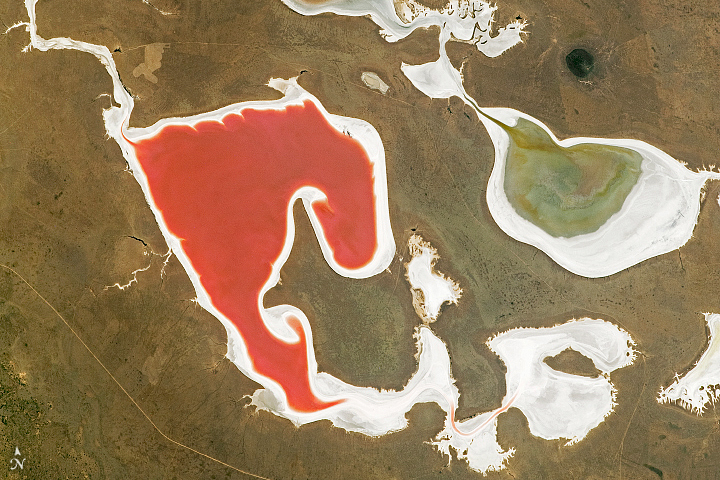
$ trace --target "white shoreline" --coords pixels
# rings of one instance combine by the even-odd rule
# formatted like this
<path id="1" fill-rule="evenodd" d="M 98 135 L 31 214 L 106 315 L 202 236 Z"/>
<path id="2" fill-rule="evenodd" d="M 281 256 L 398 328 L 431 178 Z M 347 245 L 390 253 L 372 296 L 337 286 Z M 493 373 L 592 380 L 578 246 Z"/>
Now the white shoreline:
<path id="1" fill-rule="evenodd" d="M 111 53 L 106 47 L 60 38 L 45 40 L 38 36 L 35 20 L 35 0 L 26 0 L 32 47 L 42 51 L 53 49 L 70 49 L 90 53 L 101 61 L 113 80 L 113 98 L 121 106 L 105 109 L 103 116 L 108 135 L 117 141 L 157 220 L 162 234 L 190 277 L 201 305 L 222 322 L 228 332 L 228 356 L 244 374 L 266 387 L 252 394 L 253 404 L 289 419 L 298 425 L 328 418 L 335 426 L 375 436 L 407 427 L 406 413 L 417 403 L 434 402 L 447 412 L 446 427 L 434 443 L 441 452 L 449 453 L 451 447 L 475 470 L 482 472 L 501 469 L 514 450 L 503 451 L 497 444 L 496 433 L 497 417 L 512 406 L 521 406 L 530 418 L 541 413 L 533 412 L 532 390 L 524 385 L 533 379 L 522 374 L 527 366 L 537 364 L 549 350 L 536 346 L 533 355 L 516 357 L 503 347 L 510 339 L 534 345 L 549 332 L 564 330 L 566 338 L 552 344 L 557 348 L 575 347 L 583 351 L 582 345 L 589 345 L 584 351 L 602 370 L 616 365 L 593 346 L 593 340 L 577 338 L 584 331 L 560 325 L 551 329 L 515 329 L 488 340 L 488 345 L 499 354 L 508 367 L 508 391 L 502 407 L 460 422 L 455 421 L 454 414 L 458 404 L 459 392 L 452 377 L 450 360 L 446 345 L 425 325 L 416 330 L 418 369 L 402 391 L 396 392 L 349 385 L 325 373 L 318 373 L 312 345 L 312 334 L 306 317 L 297 308 L 287 305 L 268 309 L 264 318 L 269 329 L 289 342 L 297 341 L 297 337 L 284 320 L 289 314 L 299 318 L 307 339 L 311 387 L 318 397 L 329 401 L 340 398 L 346 399 L 344 403 L 313 413 L 296 412 L 289 408 L 280 385 L 248 368 L 248 353 L 242 338 L 235 326 L 212 305 L 178 239 L 169 232 L 150 196 L 147 181 L 131 147 L 123 136 L 123 131 L 135 141 L 151 135 L 165 125 L 186 124 L 207 120 L 218 120 L 235 109 L 268 107 L 277 109 L 285 102 L 291 104 L 299 98 L 313 98 L 292 80 L 275 80 L 270 83 L 285 92 L 285 99 L 267 102 L 246 102 L 185 119 L 166 119 L 144 129 L 127 128 L 134 102 L 121 84 Z M 378 250 L 370 265 L 356 270 L 346 269 L 335 263 L 328 248 L 323 248 L 323 254 L 333 269 L 340 274 L 356 278 L 383 271 L 394 254 L 388 214 L 387 221 L 380 219 L 388 209 L 384 157 L 381 143 L 372 143 L 380 138 L 367 122 L 328 114 L 327 118 L 337 127 L 352 129 L 353 134 L 368 138 L 376 175 L 376 207 L 378 211 Z M 259 298 L 258 306 L 262 307 L 262 295 L 277 282 L 280 269 L 289 255 L 294 235 L 291 201 L 288 206 L 286 243 Z M 293 198 L 302 198 L 321 244 L 327 243 L 310 206 L 323 195 L 312 187 L 298 190 Z M 620 329 L 606 322 L 594 320 L 605 325 L 605 346 L 626 338 Z M 541 434 L 556 435 L 538 427 Z M 451 35 L 444 28 L 443 35 Z M 559 376 L 561 384 L 566 377 Z"/>
<path id="2" fill-rule="evenodd" d="M 447 303 L 457 304 L 462 294 L 462 290 L 458 283 L 439 272 L 435 271 L 434 266 L 439 257 L 437 250 L 424 240 L 420 235 L 413 234 L 408 241 L 411 260 L 405 264 L 406 272 L 406 278 L 410 284 L 413 297 L 413 305 L 417 314 L 427 323 L 434 322 L 438 317 L 442 306 Z"/>
<path id="3" fill-rule="evenodd" d="M 656 147 L 638 140 L 577 137 L 559 140 L 546 125 L 529 115 L 510 108 L 482 108 L 465 92 L 462 75 L 451 63 L 446 53 L 445 44 L 450 37 L 442 32 L 438 60 L 420 65 L 402 65 L 401 69 L 414 86 L 430 98 L 448 98 L 457 96 L 473 109 L 488 132 L 495 147 L 495 159 L 486 194 L 486 199 L 490 213 L 499 227 L 512 238 L 540 249 L 562 267 L 575 274 L 590 278 L 604 277 L 614 274 L 650 258 L 675 250 L 683 245 L 691 238 L 699 214 L 702 189 L 708 179 L 720 179 L 720 173 L 709 171 L 692 172 L 678 161 Z M 508 200 L 504 190 L 505 162 L 509 144 L 509 135 L 487 116 L 513 127 L 519 117 L 531 121 L 545 130 L 555 142 L 564 147 L 585 143 L 619 146 L 634 150 L 642 156 L 641 175 L 620 209 L 595 232 L 571 237 L 554 237 L 518 214 Z"/>
<path id="4" fill-rule="evenodd" d="M 629 333 L 612 323 L 598 319 L 583 318 L 547 328 L 516 328 L 493 337 L 486 343 L 503 361 L 507 367 L 506 382 L 507 393 L 503 403 L 509 398 L 511 392 L 517 396 L 512 405 L 521 410 L 528 420 L 530 431 L 533 435 L 547 440 L 566 439 L 568 445 L 580 441 L 612 412 L 616 404 L 616 391 L 609 379 L 609 374 L 618 369 L 631 365 L 636 358 L 635 343 Z M 595 377 L 590 377 L 570 374 L 552 369 L 543 359 L 560 354 L 569 347 L 590 359 L 602 375 Z"/>
<path id="5" fill-rule="evenodd" d="M 484 116 L 479 115 L 495 146 L 495 161 L 488 185 L 486 197 L 489 210 L 499 227 L 512 238 L 539 248 L 563 268 L 578 275 L 590 278 L 604 277 L 614 274 L 650 258 L 670 252 L 684 245 L 691 238 L 700 210 L 700 194 L 707 180 L 720 178 L 720 174 L 712 172 L 693 172 L 660 149 L 639 140 L 578 137 L 558 140 L 548 127 L 533 117 L 513 109 L 503 108 L 482 108 L 482 112 L 512 127 L 519 118 L 527 119 L 544 129 L 556 143 L 563 147 L 581 144 L 597 144 L 623 147 L 638 152 L 642 157 L 641 174 L 618 212 L 614 214 L 595 232 L 569 237 L 554 237 L 518 214 L 508 200 L 504 190 L 505 163 L 509 144 L 508 134 L 499 126 Z"/>
<path id="6" fill-rule="evenodd" d="M 322 247 L 324 256 L 333 269 L 340 274 L 353 278 L 366 277 L 384 270 L 393 258 L 395 247 L 390 228 L 385 175 L 384 150 L 376 131 L 367 122 L 328 114 L 315 98 L 306 92 L 293 80 L 271 80 L 270 85 L 283 91 L 285 98 L 266 102 L 246 102 L 184 119 L 168 117 L 147 128 L 127 128 L 134 102 L 122 85 L 111 54 L 107 47 L 65 38 L 44 39 L 38 36 L 35 20 L 35 0 L 26 0 L 25 4 L 30 18 L 28 26 L 32 47 L 43 52 L 52 49 L 70 49 L 92 54 L 104 65 L 113 82 L 113 98 L 119 105 L 103 110 L 103 117 L 107 134 L 117 142 L 135 178 L 140 185 L 162 233 L 172 252 L 176 254 L 192 282 L 197 295 L 196 301 L 224 325 L 228 334 L 228 357 L 244 374 L 265 387 L 252 394 L 252 403 L 299 425 L 325 419 L 344 429 L 376 436 L 407 427 L 405 415 L 417 402 L 436 402 L 446 411 L 454 411 L 459 394 L 450 373 L 450 361 L 445 344 L 426 327 L 419 327 L 415 335 L 418 347 L 418 370 L 402 391 L 398 392 L 349 385 L 326 373 L 318 373 L 312 345 L 312 334 L 307 317 L 298 309 L 287 304 L 264 310 L 263 317 L 269 329 L 282 339 L 292 342 L 299 338 L 284 322 L 288 315 L 296 316 L 300 321 L 306 337 L 311 389 L 319 398 L 328 401 L 344 399 L 344 403 L 313 413 L 298 412 L 288 407 L 283 390 L 277 383 L 253 370 L 244 341 L 234 324 L 213 306 L 179 240 L 168 229 L 150 195 L 149 185 L 131 146 L 123 134 L 134 141 L 148 138 L 167 125 L 191 125 L 200 121 L 218 121 L 227 114 L 246 108 L 280 108 L 308 98 L 316 104 L 337 129 L 351 131 L 354 137 L 363 139 L 374 167 L 378 234 L 378 250 L 370 263 L 359 269 L 347 269 L 335 262 L 316 216 L 309 205 L 325 196 L 313 187 L 299 189 L 289 203 L 287 213 L 288 230 L 284 247 L 278 259 L 273 265 L 272 274 L 263 288 L 262 294 L 277 283 L 281 267 L 289 255 L 294 237 L 294 225 L 291 206 L 295 199 L 302 198 Z M 262 307 L 260 294 L 257 306 Z"/>
<path id="7" fill-rule="evenodd" d="M 422 5 L 412 0 L 397 2 L 397 10 L 394 0 L 332 0 L 319 4 L 311 4 L 296 0 L 281 0 L 292 10 L 305 16 L 312 16 L 324 13 L 332 13 L 342 16 L 367 16 L 380 27 L 380 34 L 387 42 L 394 42 L 405 38 L 418 28 L 425 29 L 436 26 L 452 35 L 453 40 L 476 45 L 477 49 L 488 57 L 497 57 L 510 48 L 522 42 L 521 35 L 524 31 L 525 23 L 518 20 L 498 29 L 498 33 L 494 38 L 490 35 L 497 7 L 482 0 L 450 0 L 446 6 L 436 10 Z"/>
<path id="8" fill-rule="evenodd" d="M 704 413 L 709 404 L 714 404 L 720 397 L 720 314 L 706 313 L 704 315 L 708 331 L 708 346 L 691 369 L 681 377 L 676 374 L 673 382 L 666 388 L 661 388 L 657 398 L 659 404 L 674 403 L 700 416 Z"/>
<path id="9" fill-rule="evenodd" d="M 519 409 L 527 417 L 531 435 L 548 440 L 567 439 L 566 446 L 581 440 L 613 412 L 616 402 L 616 391 L 609 378 L 611 372 L 632 364 L 636 357 L 635 342 L 626 331 L 611 323 L 600 319 L 580 318 L 547 328 L 515 328 L 496 335 L 487 341 L 487 347 L 500 357 L 506 368 L 506 392 L 500 408 L 460 422 L 454 422 L 454 409 L 446 419 L 445 427 L 433 443 L 439 450 L 449 456 L 451 447 L 460 459 L 465 459 L 472 469 L 485 473 L 504 468 L 508 459 L 516 453 L 514 448 L 503 451 L 496 439 L 497 417 L 512 407 Z M 589 358 L 602 374 L 594 378 L 566 373 L 552 369 L 544 360 L 569 348 L 573 349 Z"/>

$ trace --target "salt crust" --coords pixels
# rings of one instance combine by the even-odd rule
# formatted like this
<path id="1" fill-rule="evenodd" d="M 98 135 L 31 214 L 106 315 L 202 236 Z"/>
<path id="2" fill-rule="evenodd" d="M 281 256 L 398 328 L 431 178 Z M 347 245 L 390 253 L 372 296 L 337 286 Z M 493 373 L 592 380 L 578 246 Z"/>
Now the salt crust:
<path id="1" fill-rule="evenodd" d="M 450 0 L 445 7 L 438 9 L 429 8 L 413 0 L 396 1 L 392 0 L 334 0 L 316 4 L 306 3 L 301 0 L 282 0 L 288 7 L 301 14 L 307 16 L 325 13 L 333 13 L 344 16 L 367 16 L 380 27 L 380 35 L 389 42 L 395 42 L 406 37 L 419 28 L 426 29 L 435 26 L 451 35 L 453 40 L 476 45 L 477 49 L 488 57 L 496 57 L 522 41 L 521 35 L 524 31 L 525 23 L 518 19 L 499 29 L 495 37 L 490 36 L 497 6 L 481 0 Z"/>
<path id="2" fill-rule="evenodd" d="M 720 397 L 720 339 L 720 314 L 706 313 L 704 315 L 708 330 L 708 346 L 693 367 L 681 377 L 676 374 L 673 382 L 666 388 L 661 388 L 657 399 L 658 403 L 675 403 L 695 413 L 699 416 L 703 414 L 708 406 L 715 403 Z"/>
<path id="3" fill-rule="evenodd" d="M 434 266 L 439 257 L 436 249 L 418 235 L 412 235 L 408 242 L 411 259 L 406 265 L 406 278 L 410 284 L 413 295 L 413 305 L 417 314 L 425 321 L 429 323 L 436 320 L 444 303 L 456 304 L 462 295 L 462 291 L 457 282 L 434 270 Z"/>

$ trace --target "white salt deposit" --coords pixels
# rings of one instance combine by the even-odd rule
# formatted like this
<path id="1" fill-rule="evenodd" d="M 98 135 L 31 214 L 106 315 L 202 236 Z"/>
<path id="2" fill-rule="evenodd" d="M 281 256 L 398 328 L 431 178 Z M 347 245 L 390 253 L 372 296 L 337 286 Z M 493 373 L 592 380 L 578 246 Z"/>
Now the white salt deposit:
<path id="1" fill-rule="evenodd" d="M 306 3 L 301 0 L 282 0 L 288 7 L 303 15 L 316 15 L 327 12 L 345 16 L 367 16 L 380 27 L 380 35 L 389 42 L 394 42 L 409 36 L 415 29 L 435 26 L 452 35 L 453 40 L 476 45 L 477 49 L 488 57 L 496 57 L 520 42 L 525 23 L 519 20 L 514 21 L 498 29 L 496 37 L 491 36 L 497 6 L 481 0 L 451 0 L 441 9 L 432 9 L 412 0 L 336 0 L 314 4 Z"/>
<path id="2" fill-rule="evenodd" d="M 412 235 L 408 242 L 412 259 L 406 265 L 406 276 L 411 286 L 415 311 L 428 323 L 436 320 L 443 304 L 448 303 L 457 304 L 462 292 L 458 284 L 451 279 L 447 278 L 441 273 L 435 271 L 434 266 L 439 257 L 436 249 L 418 235 Z"/>
<path id="3" fill-rule="evenodd" d="M 362 72 L 361 79 L 366 86 L 383 94 L 387 93 L 390 87 L 374 72 Z"/>
<path id="4" fill-rule="evenodd" d="M 660 391 L 657 399 L 659 403 L 676 403 L 689 410 L 699 415 L 703 413 L 709 404 L 713 404 L 720 396 L 720 339 L 720 314 L 704 313 L 708 329 L 708 346 L 691 370 L 681 377 L 676 374 L 675 379 L 672 384 Z"/>

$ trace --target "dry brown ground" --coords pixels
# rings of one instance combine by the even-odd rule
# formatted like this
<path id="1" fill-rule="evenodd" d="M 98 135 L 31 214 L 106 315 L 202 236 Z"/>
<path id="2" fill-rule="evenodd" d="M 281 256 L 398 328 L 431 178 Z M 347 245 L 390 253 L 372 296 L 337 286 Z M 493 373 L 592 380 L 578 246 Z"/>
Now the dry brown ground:
<path id="1" fill-rule="evenodd" d="M 619 391 L 617 411 L 576 446 L 534 438 L 517 409 L 499 419 L 500 444 L 518 449 L 507 470 L 487 477 L 529 479 L 659 479 L 720 479 L 720 432 L 713 408 L 701 419 L 680 409 L 655 403 L 657 390 L 694 362 L 706 345 L 703 311 L 720 312 L 717 233 L 720 228 L 719 186 L 711 183 L 694 237 L 685 247 L 603 279 L 583 279 L 565 272 L 536 249 L 510 240 L 493 222 L 483 197 L 492 162 L 492 145 L 477 119 L 457 101 L 431 101 L 415 90 L 399 71 L 400 62 L 419 63 L 436 58 L 436 32 L 418 32 L 395 45 L 384 42 L 368 18 L 300 17 L 278 1 L 152 2 L 156 8 L 176 13 L 167 17 L 140 1 L 51 0 L 38 5 L 39 33 L 104 44 L 113 50 L 124 82 L 138 100 L 131 124 L 144 127 L 166 116 L 193 114 L 244 100 L 278 97 L 264 85 L 270 76 L 300 76 L 300 83 L 320 99 L 330 112 L 364 119 L 376 126 L 386 146 L 391 217 L 399 250 L 390 272 L 360 282 L 338 278 L 324 263 L 305 216 L 298 211 L 298 241 L 283 273 L 283 285 L 268 294 L 267 305 L 286 301 L 304 309 L 312 320 L 320 368 L 352 383 L 399 388 L 414 371 L 412 331 L 417 324 L 401 265 L 407 239 L 415 230 L 440 249 L 439 269 L 459 281 L 465 292 L 459 306 L 446 308 L 433 328 L 449 347 L 461 396 L 461 416 L 497 407 L 504 392 L 502 363 L 483 346 L 489 335 L 516 326 L 548 326 L 582 314 L 614 321 L 632 333 L 644 355 L 633 365 L 611 375 Z M 321 422 L 297 429 L 287 421 L 246 408 L 243 396 L 258 388 L 224 358 L 225 334 L 221 324 L 194 304 L 192 286 L 174 257 L 160 277 L 165 243 L 116 144 L 106 139 L 100 117 L 111 83 L 100 63 L 88 54 L 66 51 L 20 53 L 29 40 L 22 28 L 0 37 L 0 80 L 0 261 L 26 278 L 3 269 L 0 275 L 0 463 L 9 461 L 17 445 L 27 459 L 24 472 L 11 478 L 250 478 L 232 467 L 270 478 L 480 478 L 461 461 L 450 464 L 425 443 L 441 429 L 442 413 L 436 406 L 421 405 L 411 410 L 409 429 L 377 439 L 348 433 Z M 720 140 L 714 118 L 717 109 L 720 7 L 712 1 L 515 0 L 499 4 L 500 24 L 518 16 L 530 21 L 528 41 L 496 59 L 487 59 L 467 45 L 452 45 L 450 55 L 458 63 L 465 59 L 466 88 L 483 106 L 511 106 L 543 120 L 561 137 L 574 135 L 642 138 L 696 167 L 715 163 Z M 579 46 L 594 50 L 597 71 L 582 84 L 564 68 L 564 54 Z M 133 75 L 150 43 L 166 43 L 155 83 Z M 359 78 L 364 69 L 378 73 L 392 88 L 385 97 L 364 87 Z M 19 0 L 0 6 L 0 21 L 8 25 L 26 18 Z M 151 267 L 126 291 L 102 287 L 130 280 L 130 272 L 152 261 Z M 189 450 L 186 446 L 227 463 L 229 467 Z"/>

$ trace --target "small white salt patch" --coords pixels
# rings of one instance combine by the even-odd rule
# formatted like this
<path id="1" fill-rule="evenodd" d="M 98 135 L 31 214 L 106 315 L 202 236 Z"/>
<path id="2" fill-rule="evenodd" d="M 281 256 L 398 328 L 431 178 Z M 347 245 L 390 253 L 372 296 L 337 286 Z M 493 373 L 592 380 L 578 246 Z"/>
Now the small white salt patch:
<path id="1" fill-rule="evenodd" d="M 709 331 L 708 347 L 691 370 L 681 377 L 676 375 L 674 382 L 666 388 L 661 390 L 657 399 L 659 403 L 666 403 L 673 402 L 699 415 L 703 413 L 709 403 L 715 403 L 720 396 L 720 343 L 718 343 L 718 335 L 720 331 L 720 315 L 706 313 L 705 318 Z"/>
<path id="2" fill-rule="evenodd" d="M 364 72 L 361 74 L 361 78 L 364 84 L 371 89 L 381 92 L 382 94 L 386 94 L 389 89 L 389 85 L 386 84 L 376 73 L 372 72 Z"/>
<path id="3" fill-rule="evenodd" d="M 410 284 L 413 295 L 413 305 L 417 314 L 427 322 L 431 322 L 436 320 L 444 303 L 457 303 L 462 293 L 458 283 L 446 277 L 441 273 L 435 271 L 434 266 L 439 257 L 436 249 L 418 235 L 412 235 L 408 242 L 412 260 L 406 264 L 406 278 Z"/>

